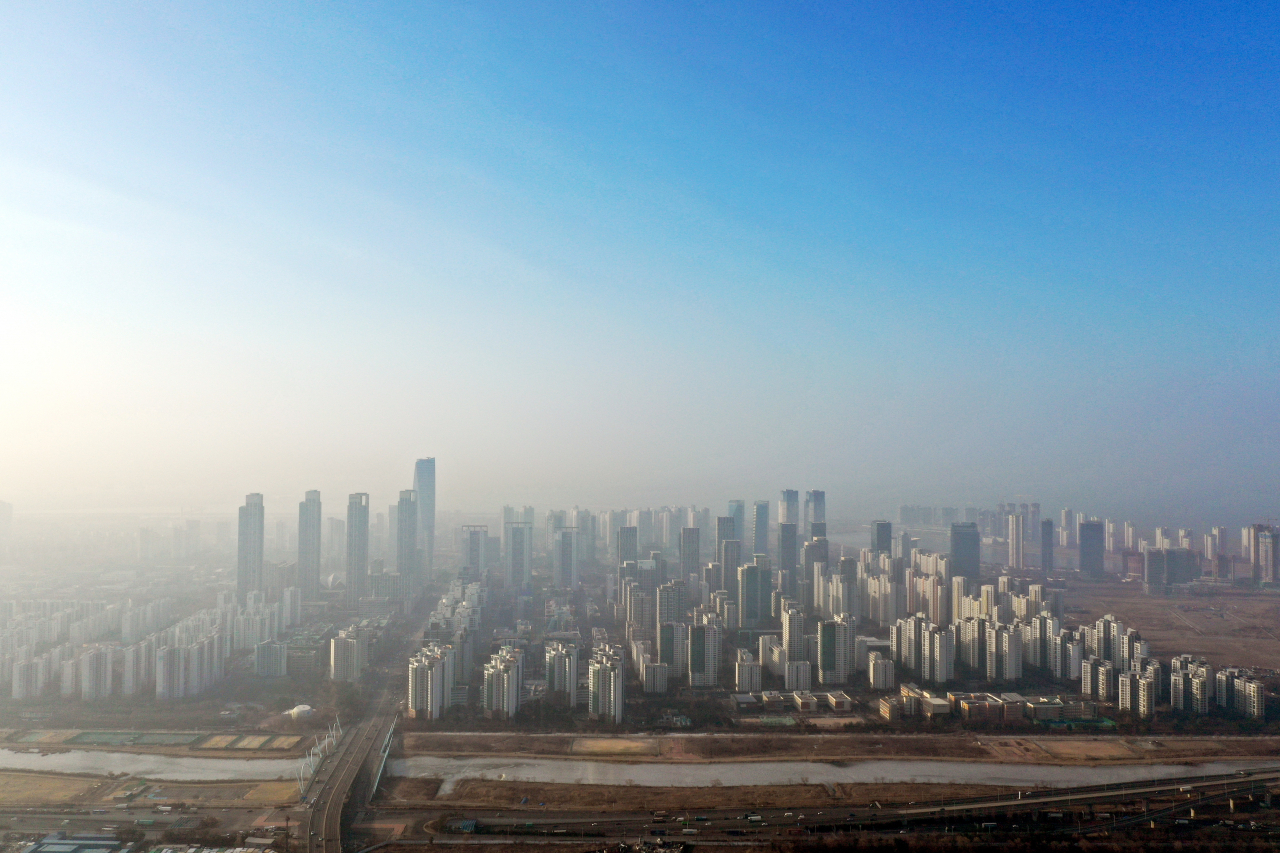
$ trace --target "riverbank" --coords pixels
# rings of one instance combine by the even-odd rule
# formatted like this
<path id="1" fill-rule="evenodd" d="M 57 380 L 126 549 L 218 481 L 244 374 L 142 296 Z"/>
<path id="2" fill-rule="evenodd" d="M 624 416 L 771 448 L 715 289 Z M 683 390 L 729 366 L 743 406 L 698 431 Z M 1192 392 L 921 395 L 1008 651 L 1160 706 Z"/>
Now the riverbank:
<path id="1" fill-rule="evenodd" d="M 1017 788 L 987 785 L 850 783 L 815 785 L 713 786 L 700 788 L 647 786 L 587 785 L 466 779 L 458 782 L 448 793 L 442 794 L 440 779 L 392 778 L 381 788 L 377 805 L 395 808 L 493 808 L 519 810 L 591 809 L 599 812 L 668 810 L 794 808 L 813 809 L 927 801 L 1009 793 Z"/>
<path id="2" fill-rule="evenodd" d="M 993 735 L 964 732 L 941 734 L 767 734 L 643 735 L 620 737 L 578 737 L 571 735 L 545 735 L 409 732 L 404 735 L 398 756 L 553 758 L 634 764 L 796 761 L 800 760 L 857 761 L 888 759 L 1078 766 L 1084 765 L 1149 764 L 1280 757 L 1280 737 L 1172 738 L 1168 737 Z"/>
<path id="3" fill-rule="evenodd" d="M 318 735 L 314 733 L 290 733 L 266 732 L 253 729 L 228 731 L 175 730 L 116 731 L 81 729 L 16 729 L 0 731 L 0 749 L 41 753 L 76 751 L 97 751 L 143 755 L 187 756 L 209 758 L 239 759 L 259 757 L 302 757 L 315 743 Z"/>
<path id="4" fill-rule="evenodd" d="M 911 760 L 722 762 L 688 763 L 676 770 L 670 765 L 657 762 L 628 763 L 546 758 L 533 758 L 416 756 L 389 761 L 387 773 L 395 777 L 439 780 L 438 797 L 445 798 L 467 780 L 594 786 L 700 788 L 808 785 L 877 784 L 929 784 L 990 785 L 1024 788 L 1049 788 L 1179 777 L 1189 773 L 1228 774 L 1249 767 L 1280 765 L 1280 761 L 1259 759 L 1200 763 L 1080 765 Z"/>

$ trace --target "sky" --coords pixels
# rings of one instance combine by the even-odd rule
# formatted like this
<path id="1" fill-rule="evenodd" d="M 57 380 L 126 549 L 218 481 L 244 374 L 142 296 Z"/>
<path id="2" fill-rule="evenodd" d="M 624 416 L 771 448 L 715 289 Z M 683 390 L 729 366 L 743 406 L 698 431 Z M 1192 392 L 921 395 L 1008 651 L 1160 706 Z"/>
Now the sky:
<path id="1" fill-rule="evenodd" d="M 901 504 L 988 505 L 1013 498 L 1168 524 L 1247 523 L 1277 511 L 1280 285 L 1280 6 L 1269 4 L 782 3 L 17 3 L 0 13 L 0 496 L 22 511 L 230 510 L 252 491 L 286 512 L 312 487 L 338 507 L 347 492 L 369 491 L 379 505 L 410 485 L 413 458 L 437 457 L 440 510 L 491 510 L 505 503 L 603 508 L 775 497 L 779 488 L 826 488 L 832 516 L 875 516 Z"/>

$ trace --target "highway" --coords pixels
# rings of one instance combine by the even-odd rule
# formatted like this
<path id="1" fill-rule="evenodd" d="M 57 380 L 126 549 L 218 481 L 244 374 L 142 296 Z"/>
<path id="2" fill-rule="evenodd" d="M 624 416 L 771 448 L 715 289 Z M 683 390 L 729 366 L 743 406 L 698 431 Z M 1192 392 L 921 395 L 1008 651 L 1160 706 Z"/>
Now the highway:
<path id="1" fill-rule="evenodd" d="M 882 828 L 912 822 L 969 821 L 1074 808 L 1082 804 L 1131 802 L 1155 799 L 1174 802 L 1173 808 L 1161 808 L 1149 817 L 1160 817 L 1202 803 L 1255 793 L 1280 784 L 1280 767 L 1240 771 L 1216 776 L 1195 775 L 1159 780 L 1023 792 L 1019 795 L 917 803 L 883 808 L 864 806 L 851 810 L 826 807 L 822 810 L 775 808 L 748 811 L 720 809 L 690 811 L 609 813 L 559 811 L 552 813 L 521 809 L 449 811 L 448 817 L 477 819 L 477 831 L 489 836 L 585 836 L 621 839 L 651 836 L 811 834 Z M 415 822 L 443 816 L 445 812 L 425 812 L 411 818 Z"/>
<path id="2" fill-rule="evenodd" d="M 384 689 L 362 720 L 344 733 L 337 746 L 321 763 L 307 788 L 308 810 L 303 829 L 307 853 L 342 853 L 341 825 L 342 814 L 348 795 L 373 751 L 382 745 L 396 719 L 395 703 Z"/>

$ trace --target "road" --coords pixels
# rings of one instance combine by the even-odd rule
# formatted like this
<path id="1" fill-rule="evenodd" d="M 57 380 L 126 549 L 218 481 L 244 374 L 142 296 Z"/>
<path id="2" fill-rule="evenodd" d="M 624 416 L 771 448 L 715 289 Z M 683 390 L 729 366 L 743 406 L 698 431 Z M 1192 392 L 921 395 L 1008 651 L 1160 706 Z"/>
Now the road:
<path id="1" fill-rule="evenodd" d="M 302 828 L 308 853 L 342 853 L 341 824 L 343 808 L 360 772 L 369 762 L 370 755 L 382 745 L 396 720 L 396 704 L 385 688 L 371 704 L 362 720 L 346 731 L 335 749 L 321 762 L 307 789 L 308 812 Z"/>
<path id="2" fill-rule="evenodd" d="M 1280 768 L 1266 768 L 1214 776 L 1189 776 L 1169 779 L 1024 792 L 1020 794 L 902 805 L 884 808 L 860 807 L 851 811 L 826 806 L 824 810 L 775 808 L 745 812 L 741 809 L 614 813 L 578 811 L 551 812 L 515 809 L 447 811 L 450 818 L 476 818 L 479 830 L 487 836 L 585 836 L 622 839 L 656 835 L 677 836 L 697 835 L 746 836 L 846 831 L 857 828 L 871 830 L 891 824 L 900 825 L 914 821 L 980 821 L 983 817 L 1058 810 L 1093 803 L 1116 803 L 1158 799 L 1191 806 L 1214 799 L 1255 792 L 1262 787 L 1280 785 Z M 408 818 L 418 827 L 447 813 L 443 811 L 425 811 Z M 405 812 L 397 812 L 397 820 L 405 821 Z"/>

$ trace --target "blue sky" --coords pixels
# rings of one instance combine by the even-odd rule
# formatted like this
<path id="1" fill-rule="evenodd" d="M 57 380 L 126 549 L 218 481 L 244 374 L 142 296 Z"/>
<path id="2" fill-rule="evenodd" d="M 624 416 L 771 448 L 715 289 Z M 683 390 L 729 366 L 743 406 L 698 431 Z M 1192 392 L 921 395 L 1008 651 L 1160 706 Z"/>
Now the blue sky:
<path id="1" fill-rule="evenodd" d="M 0 33 L 0 349 L 11 415 L 0 422 L 0 483 L 19 508 L 229 507 L 250 490 L 289 506 L 305 488 L 393 495 L 418 454 L 441 458 L 441 507 L 483 510 L 509 501 L 613 506 L 770 497 L 781 487 L 826 487 L 833 511 L 874 514 L 903 503 L 981 504 L 1024 495 L 1114 516 L 1182 523 L 1236 523 L 1275 513 L 1278 231 L 1278 8 L 1269 4 L 1083 4 L 1056 11 L 1023 4 L 58 4 L 7 5 Z"/>

